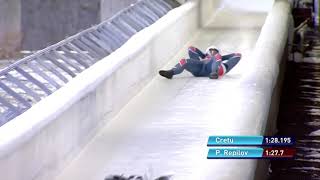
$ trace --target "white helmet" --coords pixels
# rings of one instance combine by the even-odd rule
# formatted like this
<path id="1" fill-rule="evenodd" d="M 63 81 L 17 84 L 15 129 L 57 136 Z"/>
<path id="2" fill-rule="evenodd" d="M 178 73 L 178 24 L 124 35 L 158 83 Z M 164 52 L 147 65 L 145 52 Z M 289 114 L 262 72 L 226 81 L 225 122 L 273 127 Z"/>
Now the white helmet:
<path id="1" fill-rule="evenodd" d="M 217 50 L 219 52 L 218 48 L 217 47 L 212 45 L 213 46 L 209 46 L 206 50 L 206 54 L 209 54 L 209 50 L 212 49 Z"/>

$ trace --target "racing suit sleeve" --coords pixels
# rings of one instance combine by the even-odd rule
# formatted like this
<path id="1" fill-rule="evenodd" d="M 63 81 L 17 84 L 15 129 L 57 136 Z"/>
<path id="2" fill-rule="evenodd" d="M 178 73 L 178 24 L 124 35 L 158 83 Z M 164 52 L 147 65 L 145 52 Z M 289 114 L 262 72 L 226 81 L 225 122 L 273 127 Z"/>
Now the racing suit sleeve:
<path id="1" fill-rule="evenodd" d="M 218 74 L 219 67 L 220 67 L 222 62 L 222 58 L 221 54 L 217 53 L 213 58 L 212 56 L 212 71 L 209 76 L 209 78 L 213 79 L 217 79 L 219 77 Z"/>
<path id="2" fill-rule="evenodd" d="M 235 53 L 230 53 L 232 54 L 229 54 L 222 56 L 222 61 L 228 60 L 229 59 L 235 55 Z"/>
<path id="3" fill-rule="evenodd" d="M 202 52 L 202 51 L 195 47 L 191 46 L 190 45 L 189 50 L 191 50 L 191 51 L 196 53 L 201 57 L 199 58 L 204 59 L 206 56 L 206 54 Z"/>

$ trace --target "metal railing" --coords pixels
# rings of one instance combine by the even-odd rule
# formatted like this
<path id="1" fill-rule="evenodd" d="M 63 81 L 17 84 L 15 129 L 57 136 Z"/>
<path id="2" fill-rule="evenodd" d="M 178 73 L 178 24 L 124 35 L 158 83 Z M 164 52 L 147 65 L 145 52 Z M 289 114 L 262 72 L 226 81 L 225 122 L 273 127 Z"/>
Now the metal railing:
<path id="1" fill-rule="evenodd" d="M 80 73 L 98 61 L 107 56 L 124 44 L 126 41 L 136 33 L 152 24 L 172 9 L 180 5 L 176 0 L 139 0 L 138 2 L 122 10 L 118 13 L 108 20 L 81 32 L 62 41 L 46 48 L 20 60 L 12 64 L 0 71 L 0 126 L 21 114 L 38 102 L 58 89 Z"/>

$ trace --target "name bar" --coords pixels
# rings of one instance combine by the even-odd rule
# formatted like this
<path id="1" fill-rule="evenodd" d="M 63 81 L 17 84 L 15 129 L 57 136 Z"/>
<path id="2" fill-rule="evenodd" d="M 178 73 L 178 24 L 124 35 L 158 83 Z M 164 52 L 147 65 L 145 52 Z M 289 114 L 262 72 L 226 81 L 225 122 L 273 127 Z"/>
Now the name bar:
<path id="1" fill-rule="evenodd" d="M 295 138 L 288 136 L 210 136 L 208 140 L 208 146 L 291 146 L 295 144 Z"/>
<path id="2" fill-rule="evenodd" d="M 293 148 L 228 148 L 219 147 L 215 148 L 210 148 L 208 154 L 207 158 L 210 159 L 263 159 L 261 158 L 268 159 L 275 159 L 292 158 L 295 156 L 296 150 Z"/>

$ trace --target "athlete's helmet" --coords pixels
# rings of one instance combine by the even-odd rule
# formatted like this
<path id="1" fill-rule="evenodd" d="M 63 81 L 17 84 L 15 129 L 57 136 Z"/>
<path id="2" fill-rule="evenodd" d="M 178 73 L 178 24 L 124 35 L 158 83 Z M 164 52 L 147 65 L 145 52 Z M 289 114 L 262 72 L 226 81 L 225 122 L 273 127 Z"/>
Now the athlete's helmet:
<path id="1" fill-rule="evenodd" d="M 208 51 L 213 50 L 217 50 L 215 51 L 219 52 L 218 48 L 215 46 L 210 46 L 206 49 L 206 53 L 209 54 L 211 53 Z"/>

